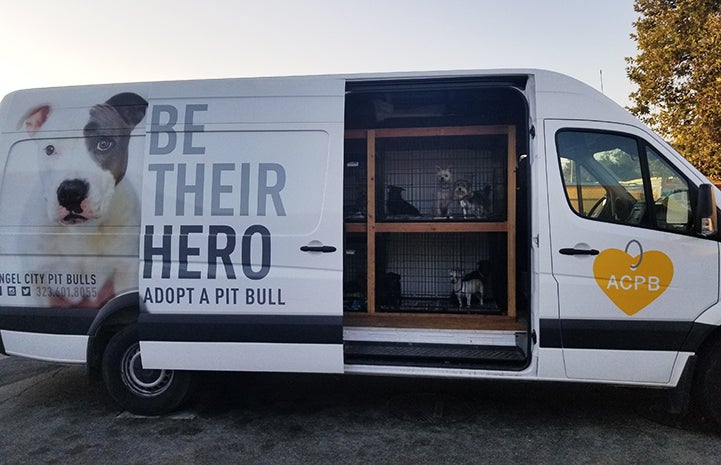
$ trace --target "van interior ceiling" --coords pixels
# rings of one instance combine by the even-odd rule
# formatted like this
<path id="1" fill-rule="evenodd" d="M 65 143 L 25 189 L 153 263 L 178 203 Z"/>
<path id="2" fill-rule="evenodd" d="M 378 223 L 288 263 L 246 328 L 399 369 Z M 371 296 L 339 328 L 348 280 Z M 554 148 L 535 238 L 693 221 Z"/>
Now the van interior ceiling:
<path id="1" fill-rule="evenodd" d="M 344 170 L 344 331 L 346 363 L 487 368 L 523 368 L 528 363 L 529 346 L 530 230 L 528 170 L 520 155 L 528 153 L 528 109 L 524 94 L 526 76 L 511 76 L 502 79 L 464 78 L 446 79 L 349 82 L 346 87 Z M 434 343 L 420 342 L 419 332 L 434 331 L 440 335 Z"/>

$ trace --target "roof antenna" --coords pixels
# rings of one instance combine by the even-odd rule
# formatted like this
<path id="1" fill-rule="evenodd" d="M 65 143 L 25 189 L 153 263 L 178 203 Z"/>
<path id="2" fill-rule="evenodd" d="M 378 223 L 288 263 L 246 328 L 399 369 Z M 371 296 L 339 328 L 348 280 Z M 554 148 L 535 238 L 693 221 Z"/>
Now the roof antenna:
<path id="1" fill-rule="evenodd" d="M 600 89 L 602 93 L 606 93 L 604 92 L 603 79 L 603 73 L 602 68 L 600 71 L 599 69 L 600 79 Z"/>

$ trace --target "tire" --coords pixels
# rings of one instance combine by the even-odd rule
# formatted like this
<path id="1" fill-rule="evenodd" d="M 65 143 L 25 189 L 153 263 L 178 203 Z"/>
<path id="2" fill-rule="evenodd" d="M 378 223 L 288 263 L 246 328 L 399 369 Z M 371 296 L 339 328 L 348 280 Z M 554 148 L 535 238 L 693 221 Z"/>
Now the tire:
<path id="1" fill-rule="evenodd" d="M 697 369 L 697 375 L 695 389 L 695 399 L 696 403 L 701 410 L 701 414 L 714 420 L 719 427 L 721 427 L 721 339 L 716 339 L 704 351 L 701 355 Z"/>
<path id="2" fill-rule="evenodd" d="M 123 329 L 112 337 L 104 353 L 102 362 L 103 380 L 110 395 L 120 406 L 134 414 L 151 416 L 164 414 L 176 409 L 184 402 L 191 392 L 192 373 L 188 371 L 143 369 L 141 365 L 139 341 L 137 323 Z"/>

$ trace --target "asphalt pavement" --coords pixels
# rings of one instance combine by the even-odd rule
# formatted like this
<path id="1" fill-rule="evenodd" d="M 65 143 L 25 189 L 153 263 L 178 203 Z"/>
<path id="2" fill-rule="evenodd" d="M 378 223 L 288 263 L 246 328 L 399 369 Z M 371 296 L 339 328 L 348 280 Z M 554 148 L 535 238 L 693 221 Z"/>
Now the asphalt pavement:
<path id="1" fill-rule="evenodd" d="M 501 382 L 320 375 L 207 373 L 199 381 L 197 392 L 185 409 L 163 417 L 137 417 L 121 410 L 110 399 L 101 384 L 89 384 L 83 367 L 54 365 L 10 357 L 0 359 L 0 465 L 27 464 L 335 464 L 539 464 L 718 464 L 721 456 L 721 435 L 713 425 L 697 417 L 677 418 L 665 414 L 658 408 L 660 396 L 656 391 L 556 383 Z"/>

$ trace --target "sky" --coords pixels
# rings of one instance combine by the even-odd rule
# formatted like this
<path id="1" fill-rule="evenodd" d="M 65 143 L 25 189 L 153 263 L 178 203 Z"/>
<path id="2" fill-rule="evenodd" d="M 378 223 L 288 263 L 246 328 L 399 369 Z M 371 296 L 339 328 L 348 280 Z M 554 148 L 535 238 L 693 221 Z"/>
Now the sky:
<path id="1" fill-rule="evenodd" d="M 607 0 L 603 2 L 580 0 L 265 0 L 61 0 L 0 0 L 0 97 L 17 89 L 72 85 L 214 78 L 502 68 L 542 68 L 565 73 L 599 89 L 622 106 L 630 105 L 628 96 L 635 88 L 626 76 L 626 58 L 638 54 L 635 41 L 630 37 L 637 14 L 633 9 L 633 0 Z"/>

